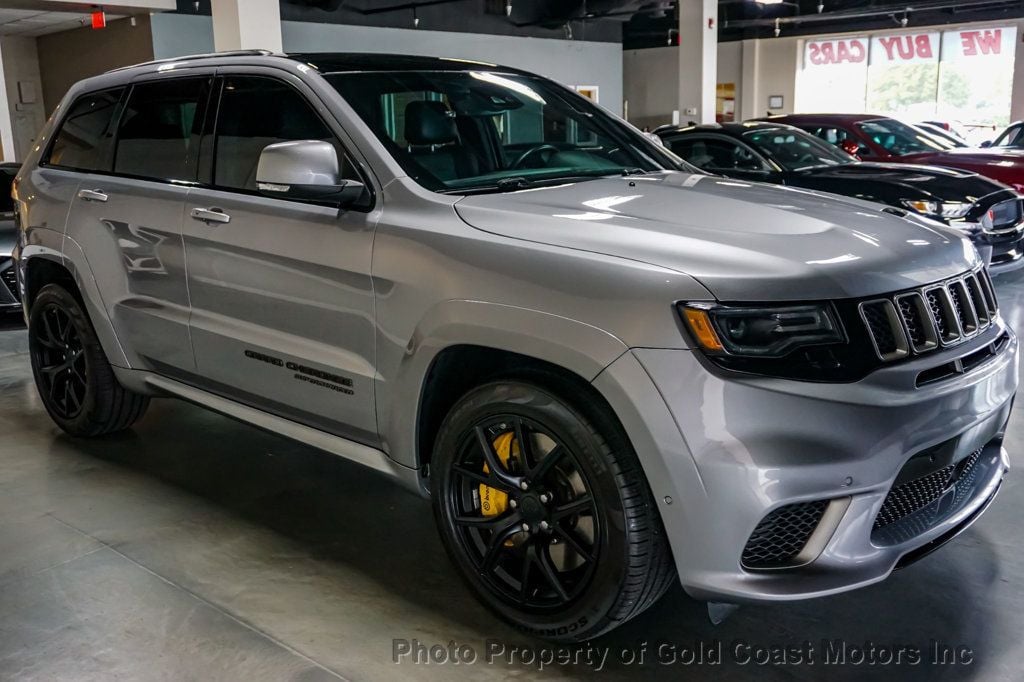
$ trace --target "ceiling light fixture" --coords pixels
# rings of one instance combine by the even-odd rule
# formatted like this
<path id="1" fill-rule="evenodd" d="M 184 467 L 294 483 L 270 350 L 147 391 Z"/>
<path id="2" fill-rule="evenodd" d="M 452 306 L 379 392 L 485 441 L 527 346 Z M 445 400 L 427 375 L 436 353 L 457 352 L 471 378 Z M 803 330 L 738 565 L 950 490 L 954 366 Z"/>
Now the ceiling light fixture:
<path id="1" fill-rule="evenodd" d="M 512 0 L 506 0 L 505 9 L 506 16 L 509 17 L 512 15 L 513 8 L 512 5 Z"/>
<path id="2" fill-rule="evenodd" d="M 780 22 L 778 18 L 775 19 L 774 30 L 774 35 L 775 37 L 779 37 L 781 33 L 781 27 Z"/>

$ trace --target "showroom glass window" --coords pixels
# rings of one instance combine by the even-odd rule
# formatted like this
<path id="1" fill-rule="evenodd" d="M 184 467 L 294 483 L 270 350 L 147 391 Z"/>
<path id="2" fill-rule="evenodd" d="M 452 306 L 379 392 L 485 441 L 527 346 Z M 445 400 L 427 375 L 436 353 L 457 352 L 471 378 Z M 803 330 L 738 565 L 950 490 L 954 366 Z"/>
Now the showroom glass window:
<path id="1" fill-rule="evenodd" d="M 940 31 L 923 30 L 848 37 L 804 40 L 796 85 L 796 112 L 871 113 L 893 117 L 910 122 L 936 120 L 961 124 L 971 143 L 990 140 L 995 130 L 1007 126 L 1010 118 L 1010 101 L 1017 42 L 1017 27 L 1011 25 L 1002 27 L 964 28 Z"/>
<path id="2" fill-rule="evenodd" d="M 84 95 L 76 100 L 65 117 L 50 149 L 46 164 L 63 168 L 86 171 L 109 170 L 114 127 L 119 103 L 125 88 L 117 88 Z"/>
<path id="3" fill-rule="evenodd" d="M 220 101 L 214 157 L 214 186 L 228 189 L 257 192 L 256 173 L 261 153 L 266 146 L 280 142 L 300 140 L 319 140 L 328 142 L 335 146 L 340 160 L 341 174 L 344 179 L 360 179 L 336 137 L 306 99 L 297 91 L 287 84 L 272 78 L 253 76 L 238 76 L 225 79 Z"/>
<path id="4" fill-rule="evenodd" d="M 192 182 L 196 179 L 204 109 L 209 87 L 209 78 L 183 78 L 137 84 L 132 88 L 118 130 L 114 167 L 114 173 L 152 179 Z"/>

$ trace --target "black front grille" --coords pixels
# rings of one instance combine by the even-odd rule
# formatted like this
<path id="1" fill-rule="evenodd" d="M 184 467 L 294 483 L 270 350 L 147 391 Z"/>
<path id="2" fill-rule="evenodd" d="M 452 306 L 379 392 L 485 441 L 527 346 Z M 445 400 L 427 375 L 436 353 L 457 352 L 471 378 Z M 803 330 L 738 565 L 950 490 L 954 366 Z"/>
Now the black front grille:
<path id="1" fill-rule="evenodd" d="M 806 545 L 808 540 L 820 522 L 829 501 L 814 501 L 788 505 L 772 511 L 760 522 L 751 535 L 742 553 L 742 564 L 748 568 L 776 568 L 790 566 Z"/>
<path id="2" fill-rule="evenodd" d="M 924 324 L 918 309 L 909 297 L 905 297 L 898 300 L 899 309 L 907 330 L 910 339 L 915 348 L 923 346 L 927 340 Z"/>
<path id="3" fill-rule="evenodd" d="M 947 338 L 948 334 L 949 325 L 945 315 L 938 290 L 928 292 L 927 297 L 928 303 L 930 308 L 940 337 Z"/>
<path id="4" fill-rule="evenodd" d="M 0 259 L 0 281 L 10 293 L 15 301 L 20 301 L 16 279 L 15 270 L 11 261 L 4 259 Z"/>
<path id="5" fill-rule="evenodd" d="M 929 474 L 893 487 L 887 496 L 874 522 L 874 530 L 879 529 L 901 520 L 926 507 L 940 497 L 942 493 L 963 478 L 970 476 L 983 449 L 979 448 L 961 461 L 947 466 Z"/>
<path id="6" fill-rule="evenodd" d="M 864 316 L 877 347 L 879 353 L 885 355 L 897 351 L 897 342 L 894 330 L 884 308 L 888 305 L 887 301 L 868 303 L 863 308 Z"/>

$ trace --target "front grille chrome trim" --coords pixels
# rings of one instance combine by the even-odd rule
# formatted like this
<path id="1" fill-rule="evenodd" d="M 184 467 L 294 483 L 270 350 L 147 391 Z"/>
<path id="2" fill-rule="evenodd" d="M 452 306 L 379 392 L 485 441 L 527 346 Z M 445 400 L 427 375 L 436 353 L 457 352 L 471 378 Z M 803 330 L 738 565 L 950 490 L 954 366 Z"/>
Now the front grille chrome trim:
<path id="1" fill-rule="evenodd" d="M 962 333 L 965 339 L 974 337 L 980 330 L 979 320 L 966 285 L 964 279 L 958 279 L 948 283 L 947 287 L 953 302 Z M 959 307 L 955 304 L 959 300 Z"/>
<path id="2" fill-rule="evenodd" d="M 953 346 L 964 340 L 962 330 L 948 288 L 944 284 L 925 289 L 924 294 L 931 308 L 933 296 L 940 310 L 933 312 L 933 319 L 936 314 L 941 315 L 943 324 L 938 326 L 945 326 L 945 331 L 940 334 L 940 341 L 942 346 Z"/>

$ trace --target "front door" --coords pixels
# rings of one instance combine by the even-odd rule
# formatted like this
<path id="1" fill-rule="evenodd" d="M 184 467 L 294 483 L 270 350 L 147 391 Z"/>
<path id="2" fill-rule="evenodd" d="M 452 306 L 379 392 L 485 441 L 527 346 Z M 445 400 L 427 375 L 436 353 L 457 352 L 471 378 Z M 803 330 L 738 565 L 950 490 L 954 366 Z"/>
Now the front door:
<path id="1" fill-rule="evenodd" d="M 325 139 L 336 146 L 345 176 L 364 181 L 348 162 L 340 142 L 310 101 L 312 96 L 300 83 L 266 76 L 230 75 L 223 77 L 209 176 L 200 188 L 190 190 L 185 210 L 184 233 L 192 311 L 191 328 L 198 373 L 211 391 L 334 434 L 372 444 L 378 438 L 373 393 L 375 346 L 373 292 L 370 271 L 375 210 L 339 210 L 335 207 L 261 196 L 256 188 L 256 171 L 261 151 L 269 144 L 290 140 Z"/>

